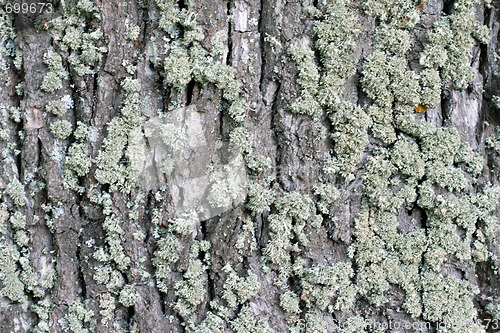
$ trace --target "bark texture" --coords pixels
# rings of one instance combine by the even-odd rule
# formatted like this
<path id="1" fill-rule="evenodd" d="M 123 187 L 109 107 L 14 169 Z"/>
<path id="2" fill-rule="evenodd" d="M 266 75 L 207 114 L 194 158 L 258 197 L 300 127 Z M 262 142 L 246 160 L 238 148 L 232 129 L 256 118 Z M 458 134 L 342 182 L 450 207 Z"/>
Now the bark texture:
<path id="1" fill-rule="evenodd" d="M 140 1 L 84 0 L 52 1 L 56 14 L 36 18 L 7 13 L 8 0 L 2 2 L 1 105 L 0 177 L 2 230 L 0 332 L 266 332 L 376 332 L 361 322 L 433 324 L 425 332 L 436 332 L 436 324 L 466 317 L 468 324 L 445 332 L 493 332 L 500 317 L 498 219 L 498 196 L 479 197 L 499 184 L 500 150 L 497 128 L 500 124 L 500 79 L 498 75 L 499 1 L 471 5 L 473 30 L 485 25 L 490 33 L 486 40 L 472 39 L 465 61 L 475 75 L 464 87 L 444 77 L 435 106 L 425 104 L 419 89 L 416 104 L 401 102 L 411 91 L 398 98 L 399 85 L 390 90 L 395 97 L 388 107 L 369 93 L 367 58 L 381 48 L 386 56 L 403 58 L 407 73 L 421 74 L 427 66 L 420 61 L 436 22 L 455 13 L 465 1 L 357 1 L 340 3 L 355 20 L 356 34 L 343 41 L 354 46 L 341 56 L 355 68 L 347 77 L 335 72 L 317 41 L 322 38 L 316 27 L 338 8 L 329 1 L 244 0 Z M 185 135 L 170 128 L 171 137 L 184 143 L 192 135 L 202 134 L 206 161 L 213 161 L 221 142 L 238 143 L 248 168 L 225 175 L 230 181 L 241 176 L 240 185 L 259 186 L 240 201 L 229 184 L 209 201 L 230 199 L 231 207 L 220 210 L 207 206 L 209 218 L 187 217 L 189 203 L 178 204 L 179 196 L 169 185 L 177 178 L 149 170 L 150 182 L 144 180 L 144 164 L 160 169 L 160 149 L 145 129 L 152 119 L 162 125 L 178 116 L 187 129 Z M 403 167 L 417 165 L 417 156 L 399 164 L 394 152 L 404 140 L 416 145 L 419 154 L 431 154 L 424 136 L 398 126 L 398 108 L 405 104 L 413 121 L 457 131 L 458 145 L 468 144 L 485 166 L 475 174 L 457 157 L 447 166 L 424 157 L 426 174 L 411 182 Z M 393 44 L 374 38 L 384 24 L 407 33 L 412 43 L 408 51 L 392 54 L 389 46 L 405 43 L 397 37 Z M 402 250 L 410 238 L 393 245 L 383 234 L 385 222 L 396 219 L 395 233 L 422 239 L 417 250 Z M 448 194 L 461 198 L 476 195 L 460 213 L 437 214 Z M 326 81 L 327 73 L 342 78 L 336 104 L 321 101 L 321 91 L 338 83 Z M 316 107 L 301 101 L 307 111 L 293 112 L 295 102 L 305 95 L 308 81 L 314 83 Z M 464 173 L 464 187 L 452 178 L 431 178 L 433 169 L 457 169 Z M 210 189 L 197 180 L 183 183 L 187 196 L 206 196 Z M 407 180 L 415 190 L 415 198 L 388 205 Z M 435 179 L 433 204 L 424 203 L 424 186 L 427 179 Z M 249 156 L 267 158 L 270 168 L 249 167 Z M 394 131 L 394 139 L 385 139 L 375 133 L 376 123 Z M 375 105 L 389 112 L 387 123 L 371 108 Z M 438 224 L 454 226 L 450 233 L 434 234 Z M 230 113 L 238 99 L 245 100 L 238 109 L 243 121 Z M 340 121 L 338 117 L 345 102 L 354 107 Z M 457 221 L 474 209 L 471 226 Z M 413 332 L 417 329 L 401 327 L 376 331 Z M 417 6 L 418 23 L 405 26 Z M 183 167 L 176 176 L 195 164 L 196 153 Z M 59 113 L 48 105 L 55 100 L 64 111 Z M 429 146 L 437 146 L 451 137 L 445 135 Z M 384 176 L 386 160 L 395 170 Z M 375 10 L 376 5 L 389 12 L 387 18 Z M 437 70 L 443 77 L 446 67 L 458 66 L 448 63 Z M 322 184 L 334 192 L 325 194 L 318 190 Z M 387 258 L 395 259 L 393 278 Z M 380 188 L 370 183 L 376 173 L 380 183 Z M 252 209 L 252 196 L 263 207 Z M 64 120 L 72 126 L 65 136 Z M 483 231 L 484 225 L 494 229 L 490 235 Z M 417 305 L 408 305 L 411 292 Z M 452 58 L 452 42 L 445 47 Z M 343 28 L 332 24 L 334 34 Z"/>

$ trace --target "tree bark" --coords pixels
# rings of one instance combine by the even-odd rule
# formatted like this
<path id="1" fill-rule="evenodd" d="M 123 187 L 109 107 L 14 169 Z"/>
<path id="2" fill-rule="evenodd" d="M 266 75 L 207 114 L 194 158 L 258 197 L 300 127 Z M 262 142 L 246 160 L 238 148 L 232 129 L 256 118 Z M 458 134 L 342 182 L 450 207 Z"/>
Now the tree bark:
<path id="1" fill-rule="evenodd" d="M 456 332 L 495 332 L 495 310 L 500 298 L 498 273 L 500 249 L 497 237 L 482 239 L 477 230 L 498 224 L 499 211 L 468 200 L 476 215 L 469 230 L 458 222 L 465 211 L 452 217 L 453 233 L 475 254 L 474 244 L 484 244 L 488 258 L 457 258 L 459 251 L 446 249 L 441 266 L 434 271 L 426 256 L 434 246 L 433 221 L 437 213 L 422 203 L 424 181 L 430 178 L 434 161 L 426 159 L 426 175 L 418 180 L 413 208 L 401 203 L 390 215 L 397 219 L 397 234 L 406 236 L 420 229 L 425 244 L 419 258 L 408 259 L 385 240 L 384 254 L 398 258 L 402 272 L 417 268 L 410 287 L 387 277 L 387 289 L 380 282 L 364 283 L 367 271 L 385 267 L 380 258 L 362 262 L 362 222 L 365 218 L 373 239 L 384 239 L 375 219 L 386 210 L 372 203 L 369 161 L 385 148 L 390 162 L 396 139 L 388 142 L 374 136 L 371 108 L 377 101 L 366 88 L 367 58 L 378 50 L 376 32 L 397 19 L 410 20 L 405 14 L 391 14 L 392 20 L 370 12 L 376 1 L 344 3 L 360 31 L 352 39 L 354 47 L 348 57 L 356 70 L 343 81 L 339 101 L 352 103 L 372 120 L 348 141 L 367 135 L 368 143 L 353 153 L 354 167 L 324 172 L 330 158 L 339 158 L 342 143 L 337 135 L 343 125 L 333 119 L 340 111 L 319 102 L 320 117 L 291 111 L 306 89 L 303 77 L 309 75 L 290 51 L 296 44 L 310 50 L 321 81 L 331 71 L 318 44 L 317 24 L 328 21 L 329 1 L 207 0 L 179 1 L 138 1 L 80 0 L 52 1 L 54 13 L 29 16 L 8 12 L 5 0 L 2 7 L 1 98 L 1 229 L 0 285 L 2 289 L 1 332 L 87 332 L 259 332 L 268 329 L 278 332 L 376 332 L 369 327 L 356 326 L 355 319 L 383 323 L 431 324 L 435 333 L 437 323 L 474 314 L 468 326 L 456 328 Z M 451 162 L 465 174 L 470 186 L 456 191 L 435 183 L 436 195 L 477 196 L 499 184 L 500 150 L 494 148 L 500 117 L 498 62 L 499 1 L 485 4 L 481 1 L 471 7 L 474 27 L 487 26 L 490 35 L 483 44 L 473 38 L 466 58 L 475 78 L 460 90 L 450 79 L 443 84 L 437 105 L 411 114 L 413 120 L 444 129 L 456 128 L 461 143 L 469 145 L 485 165 L 475 177 L 462 162 Z M 418 9 L 419 21 L 412 27 L 394 27 L 410 34 L 411 48 L 399 57 L 407 62 L 406 70 L 419 74 L 426 68 L 419 60 L 430 42 L 427 35 L 441 18 L 453 15 L 463 0 L 400 1 L 378 1 L 382 8 Z M 219 148 L 234 139 L 236 130 L 245 127 L 250 148 L 239 148 L 233 161 L 245 159 L 247 166 L 232 166 L 225 177 L 241 186 L 215 195 L 213 178 L 232 155 Z M 476 285 L 477 292 L 466 293 L 446 279 L 441 304 L 435 311 L 428 299 L 439 292 L 425 286 L 432 282 L 427 273 Z M 396 112 L 388 120 L 399 140 L 411 137 L 424 155 L 424 138 L 410 135 L 398 126 Z M 272 192 L 269 208 L 258 211 L 249 208 L 251 197 L 262 195 Z M 337 188 L 338 196 L 326 198 L 327 211 L 319 209 L 321 183 Z M 185 134 L 170 128 L 166 138 L 148 135 L 148 129 L 160 131 L 169 122 L 185 127 Z M 411 289 L 415 291 L 421 311 L 413 314 L 403 306 Z M 269 158 L 270 168 L 257 171 L 249 165 L 249 156 Z M 410 177 L 399 170 L 391 173 L 391 194 Z M 269 251 L 282 236 L 286 261 L 281 264 Z M 239 98 L 245 100 L 242 122 L 235 119 L 230 110 Z M 168 156 L 175 156 L 173 173 L 165 177 L 159 170 Z M 170 138 L 184 146 L 195 141 L 190 157 L 176 151 Z M 337 301 L 354 289 L 353 303 L 337 309 Z M 205 213 L 192 221 L 185 214 L 202 207 Z M 216 210 L 213 202 L 229 198 L 230 206 Z M 196 67 L 195 47 L 203 53 L 202 69 Z M 59 114 L 48 105 L 60 100 L 65 111 Z M 238 98 L 231 97 L 231 79 L 237 83 Z M 22 214 L 25 225 L 15 226 L 15 213 Z M 50 73 L 58 75 L 53 88 L 47 86 Z M 256 195 L 245 187 L 264 183 Z M 353 271 L 342 281 L 343 263 Z M 197 42 L 186 41 L 197 31 L 203 33 Z M 70 122 L 71 131 L 65 136 L 62 121 Z M 385 299 L 376 305 L 377 287 Z M 394 332 L 413 332 L 417 329 L 400 327 Z M 127 82 L 140 83 L 140 90 L 127 86 Z M 19 239 L 23 231 L 29 237 L 26 243 Z M 321 90 L 330 83 L 316 80 Z M 207 63 L 217 67 L 211 77 Z M 315 266 L 325 270 L 314 276 Z M 397 100 L 387 110 L 397 110 Z M 21 190 L 12 190 L 18 179 Z M 140 170 L 133 169 L 137 157 Z"/>

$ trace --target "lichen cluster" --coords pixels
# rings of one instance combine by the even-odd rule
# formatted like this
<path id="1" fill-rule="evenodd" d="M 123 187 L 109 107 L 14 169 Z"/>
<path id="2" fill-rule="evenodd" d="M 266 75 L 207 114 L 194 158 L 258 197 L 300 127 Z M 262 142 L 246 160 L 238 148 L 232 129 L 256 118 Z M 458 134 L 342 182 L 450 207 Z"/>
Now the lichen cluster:
<path id="1" fill-rule="evenodd" d="M 467 281 L 443 275 L 445 265 L 456 260 L 467 266 L 489 259 L 487 246 L 484 240 L 485 231 L 491 238 L 496 232 L 498 224 L 489 217 L 498 204 L 498 188 L 487 185 L 483 192 L 474 194 L 472 186 L 483 169 L 483 158 L 466 143 L 461 142 L 458 131 L 453 128 L 437 128 L 414 118 L 412 111 L 419 103 L 432 107 L 438 106 L 442 87 L 452 83 L 458 88 L 464 88 L 473 81 L 476 73 L 469 65 L 473 16 L 473 1 L 456 1 L 452 14 L 437 21 L 434 30 L 428 33 L 428 43 L 420 59 L 421 73 L 409 70 L 405 55 L 410 44 L 405 29 L 412 26 L 398 26 L 396 17 L 382 20 L 384 13 L 377 14 L 384 23 L 375 30 L 375 50 L 367 59 L 363 67 L 362 86 L 374 103 L 369 109 L 374 121 L 372 132 L 374 137 L 381 139 L 382 143 L 366 161 L 364 180 L 366 191 L 362 211 L 356 221 L 356 241 L 352 248 L 353 258 L 357 268 L 356 280 L 360 294 L 372 304 L 379 306 L 387 302 L 385 295 L 392 285 L 397 285 L 407 294 L 402 308 L 411 316 L 454 325 L 453 331 L 483 329 L 469 321 L 477 315 L 471 299 L 479 290 Z M 404 233 L 398 231 L 400 223 L 396 213 L 404 209 L 423 209 L 427 219 L 423 227 L 415 227 Z M 387 128 L 384 132 L 374 126 L 384 124 Z M 394 43 L 395 38 L 402 40 L 400 44 Z M 491 206 L 479 202 L 487 200 Z M 458 230 L 465 230 L 461 236 Z"/>
<path id="2" fill-rule="evenodd" d="M 355 222 L 355 241 L 349 252 L 356 272 L 346 275 L 347 284 L 339 289 L 348 296 L 347 309 L 358 296 L 377 307 L 387 303 L 386 294 L 396 285 L 405 292 L 404 311 L 415 318 L 452 324 L 457 332 L 466 329 L 482 331 L 481 326 L 469 322 L 478 315 L 471 300 L 479 290 L 468 281 L 445 275 L 444 267 L 457 260 L 466 267 L 488 260 L 489 254 L 486 238 L 495 236 L 498 229 L 493 213 L 498 205 L 499 189 L 487 183 L 479 194 L 472 191 L 483 169 L 483 157 L 460 139 L 458 131 L 452 127 L 438 128 L 414 117 L 415 110 L 438 107 L 444 89 L 451 86 L 462 90 L 475 79 L 476 72 L 469 64 L 473 37 L 483 43 L 488 42 L 486 27 L 474 27 L 473 1 L 456 1 L 451 14 L 441 18 L 427 35 L 428 42 L 420 59 L 420 67 L 409 69 L 408 53 L 414 45 L 409 31 L 420 21 L 421 10 L 414 1 L 365 2 L 363 6 L 367 14 L 375 17 L 380 23 L 375 30 L 373 51 L 363 63 L 361 82 L 364 91 L 373 103 L 367 107 L 360 107 L 344 100 L 341 93 L 342 83 L 355 72 L 354 63 L 346 56 L 354 47 L 347 36 L 356 32 L 356 18 L 343 2 L 336 2 L 326 8 L 326 13 L 315 26 L 315 45 L 320 55 L 321 71 L 317 66 L 312 50 L 304 42 L 292 44 L 287 53 L 297 63 L 298 81 L 303 91 L 291 108 L 292 112 L 305 114 L 318 118 L 325 110 L 335 130 L 330 136 L 335 144 L 334 155 L 325 169 L 328 173 L 342 172 L 348 182 L 354 179 L 353 173 L 360 161 L 365 189 L 360 213 Z M 291 239 L 305 239 L 294 233 L 293 218 L 284 214 L 269 214 L 270 239 L 266 252 L 282 275 L 289 270 L 289 254 L 302 251 Z M 426 217 L 425 225 L 401 233 L 399 211 L 423 210 Z M 249 207 L 261 212 L 269 209 L 273 201 L 279 213 L 280 208 L 273 199 L 265 200 L 263 189 L 253 190 L 251 185 Z M 328 205 L 340 195 L 334 190 L 330 194 L 327 185 L 316 187 L 318 213 L 328 214 Z M 300 312 L 298 295 L 287 290 L 280 298 L 284 311 Z M 370 139 L 375 139 L 373 153 L 363 160 L 361 156 Z M 332 294 L 325 290 L 319 294 L 326 297 L 323 304 L 328 305 L 335 297 L 335 288 Z M 494 147 L 495 139 L 488 139 L 489 146 Z M 356 283 L 350 288 L 351 276 Z M 300 275 L 300 283 L 307 280 Z"/>
<path id="3" fill-rule="evenodd" d="M 475 0 L 455 0 L 450 15 L 442 15 L 428 32 L 418 62 L 411 58 L 416 46 L 413 33 L 427 2 L 408 0 L 368 0 L 358 4 L 337 0 L 324 6 L 303 9 L 313 18 L 310 38 L 281 40 L 268 34 L 265 38 L 275 55 L 283 53 L 294 63 L 299 93 L 286 109 L 317 124 L 319 138 L 333 146 L 317 182 L 306 188 L 284 190 L 274 179 L 273 161 L 267 156 L 254 154 L 247 116 L 252 104 L 239 85 L 234 69 L 226 64 L 224 43 L 213 37 L 211 50 L 205 49 L 203 30 L 197 26 L 193 5 L 170 0 L 155 0 L 159 10 L 157 38 L 165 42 L 147 45 L 147 56 L 161 76 L 162 88 L 169 102 L 157 113 L 161 116 L 186 104 L 185 93 L 189 84 L 217 87 L 230 147 L 243 155 L 248 171 L 247 203 L 236 209 L 242 214 L 232 250 L 235 255 L 213 272 L 212 239 L 205 239 L 197 212 L 187 210 L 165 219 L 169 193 L 162 188 L 147 195 L 138 193 L 146 160 L 144 125 L 152 111 L 135 66 L 128 59 L 121 62 L 128 76 L 122 79 L 118 93 L 122 100 L 116 116 L 103 128 L 105 138 L 94 157 L 88 141 L 95 130 L 84 118 L 71 123 L 68 113 L 76 107 L 72 96 L 61 90 L 73 77 L 97 74 L 107 47 L 102 46 L 103 32 L 88 22 L 101 19 L 98 7 L 90 0 L 79 0 L 73 8 L 64 8 L 64 15 L 46 24 L 54 42 L 41 59 L 47 70 L 39 89 L 52 97 L 45 107 L 47 123 L 56 145 L 68 144 L 61 163 L 65 189 L 84 195 L 100 210 L 104 236 L 99 245 L 87 244 L 94 251 L 88 259 L 94 266 L 90 276 L 104 290 L 98 301 L 100 324 L 111 328 L 116 309 L 134 307 L 142 299 L 139 284 L 155 285 L 159 292 L 175 298 L 170 305 L 189 333 L 221 332 L 229 327 L 239 333 L 274 331 L 254 315 L 252 303 L 259 295 L 263 279 L 268 279 L 291 332 L 331 332 L 331 318 L 341 317 L 344 325 L 338 332 L 365 332 L 364 318 L 354 305 L 367 303 L 374 312 L 390 303 L 387 296 L 398 289 L 405 298 L 395 312 L 403 311 L 413 319 L 444 323 L 454 328 L 438 332 L 485 332 L 484 327 L 472 321 L 479 316 L 473 300 L 480 290 L 465 274 L 491 258 L 489 239 L 495 238 L 499 226 L 494 214 L 500 200 L 500 188 L 483 179 L 484 157 L 462 141 L 457 128 L 432 126 L 415 112 L 440 107 L 444 89 L 465 89 L 477 78 L 470 51 L 475 42 L 488 43 L 488 27 L 475 25 Z M 38 318 L 34 332 L 49 332 L 50 314 L 54 304 L 50 296 L 57 275 L 51 262 L 45 272 L 35 272 L 30 259 L 26 204 L 30 199 L 23 179 L 12 177 L 0 199 L 0 294 L 13 302 L 26 303 Z M 331 207 L 349 195 L 355 180 L 362 190 L 359 211 L 353 222 L 352 242 L 343 261 L 332 263 L 308 257 L 319 235 L 328 228 L 338 232 L 340 215 Z M 73 332 L 92 332 L 97 324 L 88 299 L 76 294 L 59 325 Z M 228 176 L 215 177 L 206 198 L 213 208 L 230 207 L 240 189 Z M 160 127 L 160 140 L 174 152 L 179 152 L 189 137 L 185 129 L 169 123 Z M 360 65 L 356 40 L 364 28 L 359 21 L 360 14 L 374 19 L 373 47 Z M 150 275 L 145 257 L 135 258 L 129 246 L 147 241 L 153 244 Z M 346 93 L 347 80 L 359 80 L 366 103 L 360 104 Z M 51 204 L 41 206 L 51 232 L 62 208 Z M 124 38 L 129 43 L 138 43 L 142 27 L 127 23 Z M 20 123 L 24 116 L 24 105 L 4 110 L 11 122 Z M 12 35 L 11 24 L 0 9 L 2 40 Z M 23 53 L 2 47 L 0 52 L 14 57 L 14 66 L 21 69 Z M 492 302 L 484 309 L 495 318 L 500 318 L 498 302 Z M 160 166 L 167 180 L 174 166 L 169 158 Z M 219 295 L 209 295 L 207 289 L 217 274 Z M 487 147 L 500 153 L 498 137 L 486 140 Z M 258 224 L 266 226 L 261 234 L 264 244 L 261 249 L 256 234 Z M 142 230 L 137 221 L 149 218 L 149 230 Z M 262 253 L 261 261 L 248 263 L 252 253 Z M 11 132 L 0 130 L 0 139 L 8 141 Z M 150 199 L 151 210 L 139 210 Z M 332 185 L 335 177 L 345 184 Z"/>

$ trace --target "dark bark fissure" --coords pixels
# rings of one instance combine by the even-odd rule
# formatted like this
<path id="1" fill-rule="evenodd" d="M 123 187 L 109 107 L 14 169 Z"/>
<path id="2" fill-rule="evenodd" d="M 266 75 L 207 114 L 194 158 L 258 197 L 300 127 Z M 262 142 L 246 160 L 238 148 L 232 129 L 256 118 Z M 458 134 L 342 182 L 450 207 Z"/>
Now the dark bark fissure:
<path id="1" fill-rule="evenodd" d="M 228 42 L 227 40 L 228 46 L 228 52 L 226 60 L 226 65 L 231 66 L 232 66 L 232 57 L 233 43 L 232 39 L 234 27 L 230 19 L 227 24 L 227 30 Z M 227 10 L 226 8 L 227 17 L 231 17 L 231 13 L 233 8 L 234 8 L 234 4 L 233 0 L 228 0 L 227 3 Z"/>
<path id="2" fill-rule="evenodd" d="M 257 28 L 260 38 L 260 60 L 261 58 L 260 75 L 259 90 L 262 96 L 264 96 L 264 83 L 267 78 L 266 71 L 267 66 L 266 51 L 265 34 L 268 33 L 264 31 L 264 6 L 265 0 L 261 0 L 260 2 L 259 15 L 259 19 L 258 23 Z"/>
<path id="3" fill-rule="evenodd" d="M 82 258 L 81 251 L 82 238 L 80 233 L 78 239 L 78 244 L 77 248 L 76 257 L 79 261 L 78 268 L 78 279 L 80 282 L 81 294 L 82 299 L 86 299 L 87 295 L 87 289 L 85 281 L 85 276 L 83 270 L 82 263 L 84 259 Z"/>
<path id="4" fill-rule="evenodd" d="M 455 3 L 455 1 L 453 0 L 446 0 L 444 1 L 443 10 L 443 14 L 448 15 L 452 14 Z"/>
<path id="5" fill-rule="evenodd" d="M 196 83 L 194 80 L 191 80 L 188 84 L 186 90 L 186 95 L 187 97 L 186 102 L 186 106 L 188 106 L 192 103 L 193 95 Z"/>

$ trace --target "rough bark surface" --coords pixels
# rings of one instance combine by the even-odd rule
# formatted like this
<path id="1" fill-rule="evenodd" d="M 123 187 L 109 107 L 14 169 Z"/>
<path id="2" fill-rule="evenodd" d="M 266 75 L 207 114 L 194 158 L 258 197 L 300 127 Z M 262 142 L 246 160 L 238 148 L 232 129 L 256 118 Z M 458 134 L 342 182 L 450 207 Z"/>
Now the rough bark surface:
<path id="1" fill-rule="evenodd" d="M 268 328 L 278 332 L 364 332 L 352 322 L 351 330 L 335 326 L 357 317 L 381 322 L 435 323 L 424 300 L 423 312 L 413 316 L 402 308 L 407 293 L 395 283 L 389 283 L 383 304 L 374 304 L 359 289 L 351 307 L 330 310 L 310 302 L 303 291 L 306 275 L 291 271 L 283 278 L 281 266 L 269 259 L 266 249 L 275 235 L 270 229 L 270 216 L 280 210 L 276 203 L 262 213 L 251 212 L 244 201 L 211 218 L 196 222 L 191 234 L 167 231 L 179 214 L 170 190 L 145 189 L 139 184 L 126 192 L 96 179 L 97 157 L 103 151 L 111 120 L 123 116 L 124 101 L 129 93 L 123 84 L 128 77 L 140 82 L 139 101 L 146 101 L 141 122 L 186 106 L 194 106 L 210 147 L 221 138 L 227 141 L 237 124 L 227 113 L 230 103 L 216 79 L 201 82 L 193 76 L 179 88 L 165 82 L 169 69 L 164 64 L 177 38 L 158 25 L 164 11 L 157 1 L 65 0 L 67 14 L 63 14 L 61 1 L 52 1 L 61 18 L 71 15 L 84 17 L 74 26 L 82 34 L 99 30 L 103 33 L 89 43 L 95 48 L 106 47 L 95 61 L 79 60 L 87 69 L 81 74 L 71 60 L 72 51 L 82 55 L 89 46 L 65 50 L 55 28 L 41 20 L 27 21 L 26 17 L 5 13 L 6 0 L 3 4 L 1 72 L 1 127 L 7 134 L 1 138 L 0 184 L 3 220 L 1 263 L 13 262 L 20 277 L 27 268 L 4 252 L 9 245 L 29 259 L 34 281 L 32 290 L 22 277 L 25 299 L 14 300 L 3 292 L 0 309 L 0 332 L 50 331 L 143 332 L 258 332 Z M 333 133 L 337 128 L 325 114 L 317 118 L 292 112 L 290 107 L 303 92 L 297 62 L 292 60 L 288 51 L 296 43 L 314 49 L 314 61 L 323 75 L 322 55 L 315 49 L 313 28 L 330 5 L 329 1 L 197 0 L 171 2 L 174 9 L 195 13 L 196 24 L 204 35 L 199 44 L 207 54 L 213 54 L 212 62 L 233 67 L 240 95 L 248 102 L 244 114 L 252 155 L 269 157 L 271 169 L 258 174 L 249 171 L 249 181 L 263 181 L 271 175 L 274 179 L 265 185 L 277 199 L 295 191 L 316 202 L 315 187 L 324 182 L 339 188 L 340 196 L 328 204 L 328 214 L 315 213 L 306 218 L 304 230 L 308 243 L 301 242 L 298 230 L 287 250 L 292 267 L 304 260 L 304 267 L 331 267 L 343 263 L 352 263 L 351 285 L 360 283 L 361 265 L 348 252 L 359 238 L 355 228 L 366 198 L 365 165 L 378 146 L 391 148 L 394 143 L 384 144 L 368 130 L 369 141 L 362 151 L 351 180 L 341 170 L 326 175 L 322 170 L 329 156 L 334 156 L 338 146 L 333 138 L 317 135 L 321 128 Z M 500 95 L 500 79 L 498 75 L 498 54 L 500 2 L 494 0 L 489 7 L 481 2 L 473 6 L 474 25 L 487 25 L 490 36 L 485 44 L 474 41 L 470 49 L 475 78 L 465 89 L 444 87 L 437 106 L 415 114 L 413 118 L 442 128 L 457 128 L 461 142 L 467 142 L 485 161 L 483 170 L 466 193 L 476 193 L 499 184 L 500 153 L 486 144 L 486 139 L 498 136 L 494 128 L 500 124 L 500 112 L 493 96 Z M 470 299 L 478 320 L 495 319 L 493 308 L 500 298 L 498 275 L 500 248 L 497 237 L 485 240 L 489 255 L 484 261 L 460 260 L 449 254 L 438 274 L 466 281 L 480 288 Z M 350 56 L 357 69 L 342 86 L 343 99 L 366 110 L 374 103 L 361 84 L 366 57 L 374 52 L 375 30 L 382 24 L 380 18 L 368 15 L 361 0 L 346 4 L 361 28 Z M 443 15 L 452 14 L 454 1 L 431 0 L 420 11 L 420 22 L 407 30 L 414 42 L 405 56 L 410 70 L 422 71 L 419 58 L 427 43 L 426 34 Z M 120 218 L 119 244 L 131 263 L 121 268 L 116 260 L 100 262 L 95 255 L 99 248 L 110 251 L 110 234 L 103 225 L 110 215 Z M 86 156 L 93 159 L 89 171 L 75 177 L 81 192 L 67 187 L 65 177 L 70 147 L 82 142 Z M 415 229 L 428 230 L 429 217 L 423 208 L 406 209 L 403 205 L 397 210 L 398 232 L 405 235 Z M 160 279 L 165 286 L 159 290 L 155 257 L 162 243 L 169 243 L 166 232 L 180 244 L 177 261 L 169 262 L 169 277 Z M 41 88 L 45 77 L 52 71 L 43 56 L 50 50 L 60 54 L 66 75 L 61 87 L 49 92 Z M 82 141 L 72 134 L 63 139 L 56 138 L 50 126 L 61 120 L 69 121 L 74 132 L 79 121 L 91 129 Z M 187 313 L 179 309 L 181 281 L 188 281 L 186 289 L 202 296 Z M 59 117 L 47 111 L 47 104 L 69 94 L 74 104 Z M 112 288 L 96 281 L 95 272 L 108 266 L 122 281 Z M 16 241 L 17 228 L 9 221 L 19 211 L 26 219 L 27 244 Z M 283 294 L 292 291 L 299 307 L 292 311 L 283 305 Z M 24 197 L 17 203 L 8 186 L 19 179 Z M 243 282 L 255 274 L 258 287 L 247 299 L 237 298 L 253 287 Z M 124 286 L 132 286 L 137 294 L 130 304 L 123 304 Z M 200 275 L 185 274 L 197 259 L 204 264 Z M 104 319 L 103 297 L 110 297 L 113 305 L 108 319 Z M 111 204 L 107 206 L 92 199 L 97 194 L 110 193 Z M 471 327 L 469 332 L 494 331 L 492 325 Z M 45 319 L 35 307 L 49 299 Z M 5 281 L 10 275 L 0 268 L 0 286 L 9 286 Z M 233 307 L 227 299 L 228 290 L 233 290 L 237 301 Z M 52 268 L 55 272 L 52 284 L 42 284 Z M 312 227 L 314 215 L 322 215 L 321 227 Z M 397 6 L 405 1 L 378 1 L 385 6 Z M 211 249 L 194 251 L 193 244 L 200 247 L 207 240 Z M 20 122 L 15 121 L 10 107 L 19 108 Z M 417 259 L 419 272 L 423 276 L 428 266 Z M 177 22 L 178 35 L 185 36 L 188 29 Z M 241 278 L 235 286 L 229 286 L 231 273 Z M 128 38 L 131 27 L 139 28 L 137 38 Z M 75 10 L 91 2 L 94 11 Z M 328 281 L 316 281 L 316 288 L 328 287 Z M 415 332 L 413 328 L 376 331 Z M 252 231 L 245 231 L 245 221 L 252 220 Z M 314 6 L 323 14 L 307 15 Z M 458 226 L 456 233 L 463 236 L 466 230 Z M 419 299 L 427 292 L 418 286 Z M 135 71 L 127 72 L 127 65 L 137 66 Z M 307 323 L 305 330 L 298 327 L 297 322 Z M 125 153 L 120 162 L 128 166 Z M 492 212 L 498 225 L 498 210 Z M 15 65 L 22 52 L 22 64 Z M 318 329 L 311 323 L 322 321 Z M 240 324 L 244 319 L 255 323 Z"/>

